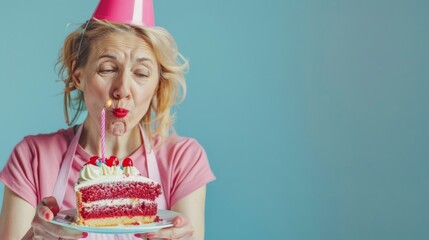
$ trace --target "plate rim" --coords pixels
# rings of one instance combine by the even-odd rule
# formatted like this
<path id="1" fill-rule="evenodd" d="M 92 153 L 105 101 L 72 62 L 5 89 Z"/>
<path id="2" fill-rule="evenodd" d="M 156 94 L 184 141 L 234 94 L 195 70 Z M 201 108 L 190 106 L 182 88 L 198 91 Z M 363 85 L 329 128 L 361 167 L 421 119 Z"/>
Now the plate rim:
<path id="1" fill-rule="evenodd" d="M 121 234 L 142 233 L 160 230 L 160 229 L 170 227 L 174 225 L 170 219 L 165 222 L 161 222 L 146 224 L 139 225 L 117 226 L 98 227 L 94 227 L 79 225 L 72 225 L 71 222 L 66 220 L 62 221 L 54 218 L 51 223 L 70 229 L 76 230 L 84 232 L 96 233 L 111 234 Z M 162 209 L 158 209 L 157 215 L 163 218 L 167 217 L 165 215 L 169 214 L 168 218 L 171 219 L 182 214 L 174 211 Z M 58 213 L 61 213 L 67 211 L 71 211 L 76 209 L 66 209 L 68 210 L 63 210 Z"/>

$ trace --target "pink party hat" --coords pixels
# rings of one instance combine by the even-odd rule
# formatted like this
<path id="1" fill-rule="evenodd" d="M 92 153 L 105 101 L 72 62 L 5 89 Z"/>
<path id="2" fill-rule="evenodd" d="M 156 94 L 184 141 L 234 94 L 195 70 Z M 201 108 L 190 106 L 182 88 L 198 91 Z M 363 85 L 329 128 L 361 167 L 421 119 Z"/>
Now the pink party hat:
<path id="1" fill-rule="evenodd" d="M 146 26 L 151 27 L 155 26 L 154 17 L 154 13 L 153 4 L 152 0 L 100 0 L 100 1 L 92 17 L 99 20 L 106 20 L 108 21 L 122 23 L 139 26 Z"/>

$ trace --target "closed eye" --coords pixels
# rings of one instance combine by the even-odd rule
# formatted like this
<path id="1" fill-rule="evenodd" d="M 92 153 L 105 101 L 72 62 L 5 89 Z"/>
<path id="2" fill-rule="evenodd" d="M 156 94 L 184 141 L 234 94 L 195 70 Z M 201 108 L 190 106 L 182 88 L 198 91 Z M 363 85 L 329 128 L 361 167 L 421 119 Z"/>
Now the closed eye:
<path id="1" fill-rule="evenodd" d="M 98 72 L 101 74 L 109 74 L 116 73 L 117 71 L 117 69 L 111 68 L 107 69 L 100 69 Z"/>
<path id="2" fill-rule="evenodd" d="M 150 76 L 150 71 L 146 69 L 137 69 L 139 70 L 135 70 L 134 73 L 137 77 L 142 78 L 146 78 Z"/>
<path id="3" fill-rule="evenodd" d="M 144 73 L 135 73 L 136 76 L 141 77 L 149 77 L 149 75 Z"/>

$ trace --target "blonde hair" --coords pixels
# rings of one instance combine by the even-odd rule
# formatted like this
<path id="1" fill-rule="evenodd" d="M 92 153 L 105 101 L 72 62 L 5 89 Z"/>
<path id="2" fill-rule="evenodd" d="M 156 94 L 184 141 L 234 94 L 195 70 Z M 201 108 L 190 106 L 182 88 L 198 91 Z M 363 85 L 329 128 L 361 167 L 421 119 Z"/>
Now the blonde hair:
<path id="1" fill-rule="evenodd" d="M 57 63 L 60 67 L 59 72 L 60 79 L 65 83 L 64 92 L 64 111 L 66 122 L 69 126 L 75 124 L 81 112 L 86 110 L 82 92 L 76 89 L 73 82 L 72 75 L 75 70 L 84 66 L 87 62 L 91 48 L 92 43 L 96 40 L 112 32 L 130 32 L 141 38 L 151 46 L 159 65 L 159 83 L 155 94 L 150 104 L 149 110 L 139 122 L 143 125 L 150 136 L 156 134 L 164 138 L 170 134 L 174 120 L 174 115 L 171 110 L 171 107 L 183 101 L 186 94 L 186 84 L 184 75 L 188 68 L 188 62 L 178 50 L 175 41 L 169 32 L 160 27 L 151 27 L 151 28 L 131 26 L 126 24 L 121 24 L 98 20 L 90 20 L 75 31 L 68 35 L 65 42 Z"/>

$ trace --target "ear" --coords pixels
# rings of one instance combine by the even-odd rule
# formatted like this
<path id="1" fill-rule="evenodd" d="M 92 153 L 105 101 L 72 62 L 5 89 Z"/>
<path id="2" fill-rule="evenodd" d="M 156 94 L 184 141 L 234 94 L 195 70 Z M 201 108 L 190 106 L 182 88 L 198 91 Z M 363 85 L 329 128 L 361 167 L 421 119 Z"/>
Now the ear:
<path id="1" fill-rule="evenodd" d="M 72 66 L 72 77 L 73 83 L 76 88 L 77 89 L 83 91 L 84 83 L 81 78 L 82 74 L 82 70 L 81 68 L 77 69 L 75 67 L 75 61 L 73 61 Z"/>

